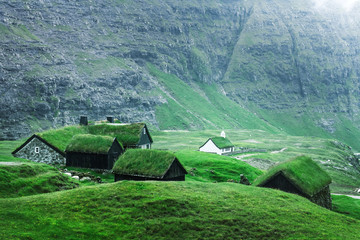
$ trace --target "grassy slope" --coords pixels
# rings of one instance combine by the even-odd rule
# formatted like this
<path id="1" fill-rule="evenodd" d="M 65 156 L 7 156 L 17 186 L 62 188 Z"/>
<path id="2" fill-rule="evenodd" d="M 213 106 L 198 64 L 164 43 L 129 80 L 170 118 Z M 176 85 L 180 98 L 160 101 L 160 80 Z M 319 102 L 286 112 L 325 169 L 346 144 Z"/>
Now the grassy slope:
<path id="1" fill-rule="evenodd" d="M 162 95 L 167 100 L 167 104 L 156 107 L 156 115 L 161 129 L 182 129 L 207 128 L 213 129 L 222 128 L 238 128 L 238 127 L 254 129 L 263 129 L 272 132 L 279 132 L 279 130 L 268 124 L 247 110 L 241 107 L 226 97 L 218 93 L 216 87 L 211 85 L 201 84 L 197 86 L 190 86 L 182 81 L 174 75 L 164 73 L 155 68 L 154 66 L 149 64 L 148 68 L 151 74 L 158 79 L 164 88 Z"/>
<path id="2" fill-rule="evenodd" d="M 225 182 L 229 180 L 233 180 L 238 181 L 240 174 L 244 174 L 251 182 L 263 172 L 255 168 L 244 162 L 228 157 L 224 156 L 220 156 L 215 154 L 185 150 L 181 151 L 177 151 L 175 155 L 184 166 L 190 174 L 186 176 L 187 180 L 206 182 Z"/>
<path id="3" fill-rule="evenodd" d="M 298 196 L 268 189 L 263 189 L 231 183 L 214 184 L 210 183 L 182 182 L 135 182 L 126 181 L 118 183 L 86 187 L 80 189 L 8 200 L 0 198 L 0 219 L 6 219 L 6 224 L 0 225 L 0 238 L 69 239 L 112 239 L 116 238 L 129 239 L 149 238 L 154 239 L 244 239 L 321 238 L 356 239 L 360 234 L 359 221 L 321 208 Z"/>
<path id="4" fill-rule="evenodd" d="M 167 103 L 156 108 L 156 116 L 159 123 L 160 129 L 200 129 L 198 128 L 213 129 L 227 128 L 260 129 L 272 133 L 285 133 L 296 136 L 316 136 L 324 138 L 338 138 L 350 145 L 355 149 L 360 151 L 360 143 L 357 139 L 360 132 L 354 125 L 345 115 L 340 113 L 335 116 L 327 114 L 317 114 L 304 112 L 300 114 L 296 108 L 283 111 L 270 111 L 251 105 L 252 112 L 241 106 L 224 95 L 220 93 L 220 89 L 215 84 L 196 83 L 186 84 L 174 75 L 161 72 L 152 65 L 148 64 L 148 68 L 151 74 L 159 80 L 163 87 L 160 92 L 163 97 L 167 100 Z M 334 127 L 338 130 L 331 134 L 319 126 L 318 122 L 321 118 L 334 120 Z"/>
<path id="5" fill-rule="evenodd" d="M 246 163 L 227 157 L 206 153 L 191 151 L 177 151 L 176 155 L 187 171 L 191 172 L 192 175 L 188 175 L 187 178 L 189 180 L 205 182 L 225 182 L 231 179 L 235 180 L 239 180 L 239 174 L 243 173 L 251 181 L 261 174 L 262 172 Z M 27 160 L 13 158 L 10 153 L 21 141 L 9 141 L 7 142 L 0 142 L 0 162 L 3 158 L 1 157 L 8 157 L 6 161 L 17 161 L 30 162 Z M 101 177 L 103 182 L 109 183 L 114 181 L 114 178 L 112 174 L 102 174 L 86 169 L 66 167 L 69 170 L 74 170 L 82 172 L 91 172 L 93 175 Z M 92 182 L 80 182 L 80 185 L 85 185 L 96 184 Z M 42 165 L 46 167 L 48 165 L 42 164 L 37 165 Z M 19 166 L 14 166 L 15 170 Z M 191 170 L 195 168 L 197 170 Z M 35 195 L 38 192 L 34 192 Z M 170 140 L 169 136 L 167 139 Z"/>
<path id="6" fill-rule="evenodd" d="M 254 152 L 252 156 L 245 157 L 242 159 L 252 164 L 265 161 L 274 164 L 278 162 L 282 162 L 300 155 L 305 155 L 310 157 L 320 165 L 323 169 L 327 171 L 332 178 L 331 190 L 335 192 L 351 192 L 360 185 L 360 172 L 354 169 L 346 159 L 350 156 L 349 152 L 333 144 L 333 140 L 311 137 L 304 137 L 292 136 L 281 134 L 273 134 L 259 130 L 238 130 L 225 130 L 227 136 L 236 147 L 252 148 L 259 149 L 266 149 L 264 153 Z M 210 137 L 220 135 L 221 130 L 206 130 L 202 131 L 179 131 L 163 132 L 152 131 L 152 135 L 154 140 L 153 148 L 163 149 L 165 145 L 167 149 L 175 151 L 178 150 L 196 150 Z M 237 156 L 246 155 L 250 153 L 244 153 Z M 281 149 L 285 151 L 275 153 Z"/>
<path id="7" fill-rule="evenodd" d="M 177 156 L 187 169 L 196 168 L 195 176 L 187 175 L 187 182 L 179 183 L 167 183 L 149 182 L 145 183 L 125 182 L 113 184 L 99 185 L 93 187 L 36 196 L 8 199 L 0 199 L 0 219 L 6 219 L 6 224 L 0 225 L 0 238 L 42 238 L 93 239 L 97 238 L 108 239 L 121 236 L 121 238 L 137 238 L 144 235 L 159 239 L 168 237 L 179 238 L 243 238 L 336 238 L 356 239 L 358 222 L 318 207 L 300 197 L 268 189 L 261 189 L 230 183 L 215 184 L 205 183 L 211 181 L 226 181 L 243 173 L 252 181 L 261 172 L 237 160 L 226 157 L 186 150 L 176 152 Z M 154 132 L 153 136 L 159 140 L 158 144 L 167 139 L 169 148 L 196 148 L 195 142 L 199 142 L 218 131 L 197 131 L 195 132 Z M 237 144 L 259 145 L 263 148 L 265 143 L 246 142 L 240 138 L 250 134 L 258 140 L 270 141 L 270 137 L 260 131 L 241 132 L 241 130 L 226 133 Z M 342 213 L 352 211 L 351 217 L 357 217 L 358 203 L 354 201 L 348 205 L 334 196 L 335 210 Z M 269 146 L 272 150 L 277 149 L 286 142 L 290 145 L 297 143 L 305 144 L 313 142 L 313 146 L 318 146 L 319 139 L 302 139 L 290 137 L 279 144 L 275 138 Z M 0 156 L 7 156 L 17 142 L 0 142 Z"/>
<path id="8" fill-rule="evenodd" d="M 36 194 L 53 192 L 62 190 L 75 188 L 77 185 L 67 176 L 61 173 L 55 168 L 45 164 L 28 164 L 22 163 L 24 164 L 12 166 L 0 165 L 0 198 L 8 198 L 15 197 L 32 195 Z"/>
<path id="9" fill-rule="evenodd" d="M 340 213 L 345 214 L 352 217 L 360 220 L 360 199 L 355 199 L 347 196 L 341 195 L 332 195 L 332 198 L 333 210 Z"/>

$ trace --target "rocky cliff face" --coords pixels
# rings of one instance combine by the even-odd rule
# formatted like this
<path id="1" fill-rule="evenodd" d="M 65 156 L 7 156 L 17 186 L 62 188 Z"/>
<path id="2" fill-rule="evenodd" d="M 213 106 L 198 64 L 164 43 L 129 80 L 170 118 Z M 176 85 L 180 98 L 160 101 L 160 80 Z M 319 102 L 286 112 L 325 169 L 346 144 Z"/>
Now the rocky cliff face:
<path id="1" fill-rule="evenodd" d="M 157 65 L 163 72 L 171 72 L 186 81 L 198 80 L 208 82 L 221 79 L 242 25 L 248 15 L 247 11 L 238 1 L 225 1 L 221 3 L 211 2 L 173 1 L 93 1 L 89 0 L 73 1 L 64 1 L 12 1 L 0 3 L 1 21 L 0 25 L 2 50 L 0 54 L 1 64 L 1 124 L 2 130 L 1 139 L 15 138 L 29 133 L 35 129 L 77 122 L 78 114 L 88 114 L 90 119 L 101 119 L 108 115 L 114 115 L 123 121 L 147 121 L 157 126 L 154 107 L 164 101 L 157 95 L 150 92 L 158 85 L 157 80 L 149 75 L 145 65 L 149 62 Z"/>
<path id="2" fill-rule="evenodd" d="M 77 122 L 79 114 L 86 114 L 91 119 L 102 119 L 107 115 L 113 115 L 123 121 L 145 121 L 156 127 L 166 128 L 162 125 L 163 111 L 158 111 L 174 104 L 175 109 L 188 107 L 148 69 L 150 65 L 162 72 L 174 76 L 192 88 L 204 100 L 215 106 L 215 99 L 225 97 L 238 105 L 238 110 L 247 109 L 255 114 L 257 119 L 292 133 L 302 133 L 294 130 L 290 124 L 277 118 L 283 114 L 291 118 L 290 123 L 299 123 L 298 127 L 313 125 L 305 134 L 319 127 L 319 134 L 333 134 L 341 139 L 347 130 L 342 128 L 344 121 L 349 131 L 357 132 L 359 127 L 356 120 L 359 109 L 359 43 L 360 38 L 358 9 L 347 11 L 339 9 L 315 8 L 312 1 L 245 1 L 226 0 L 220 1 L 175 1 L 171 0 L 143 1 L 116 0 L 98 1 L 87 0 L 71 1 L 59 0 L 53 1 L 13 0 L 0 2 L 0 95 L 0 122 L 1 128 L 0 139 L 14 139 L 38 130 Z M 234 119 L 232 127 L 244 127 L 239 118 L 222 109 L 219 102 L 216 108 L 225 121 L 229 118 Z M 217 98 L 202 89 L 203 84 L 217 88 Z M 198 124 L 184 124 L 185 128 L 198 128 L 204 121 Z M 221 124 L 210 120 L 206 125 L 221 128 Z"/>

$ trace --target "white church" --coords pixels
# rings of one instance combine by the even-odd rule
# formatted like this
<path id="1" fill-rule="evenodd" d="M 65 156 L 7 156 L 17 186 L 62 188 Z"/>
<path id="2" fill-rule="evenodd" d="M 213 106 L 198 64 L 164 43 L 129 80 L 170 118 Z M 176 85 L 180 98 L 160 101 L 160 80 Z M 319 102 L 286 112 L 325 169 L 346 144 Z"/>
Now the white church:
<path id="1" fill-rule="evenodd" d="M 208 139 L 199 149 L 199 151 L 213 153 L 220 155 L 227 153 L 233 152 L 234 150 L 234 145 L 227 139 L 224 131 L 222 131 L 220 137 L 213 137 Z"/>

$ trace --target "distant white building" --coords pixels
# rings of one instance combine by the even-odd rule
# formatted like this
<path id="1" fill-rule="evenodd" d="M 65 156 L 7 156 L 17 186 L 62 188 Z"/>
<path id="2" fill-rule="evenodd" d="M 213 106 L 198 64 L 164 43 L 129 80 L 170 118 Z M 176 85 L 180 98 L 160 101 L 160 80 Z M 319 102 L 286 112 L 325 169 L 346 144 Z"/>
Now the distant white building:
<path id="1" fill-rule="evenodd" d="M 234 150 L 234 146 L 227 138 L 223 137 L 212 137 L 214 138 L 209 138 L 199 149 L 199 151 L 205 152 L 214 153 L 221 155 L 225 153 L 233 152 Z M 222 134 L 220 134 L 225 136 L 222 131 Z"/>

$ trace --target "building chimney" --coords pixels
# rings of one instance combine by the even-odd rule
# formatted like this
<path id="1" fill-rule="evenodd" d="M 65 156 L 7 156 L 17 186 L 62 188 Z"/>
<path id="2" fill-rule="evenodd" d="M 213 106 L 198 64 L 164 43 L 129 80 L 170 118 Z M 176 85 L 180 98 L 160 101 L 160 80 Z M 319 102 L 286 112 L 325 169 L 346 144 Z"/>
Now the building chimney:
<path id="1" fill-rule="evenodd" d="M 80 116 L 80 125 L 82 125 L 87 126 L 88 124 L 88 120 L 87 116 Z"/>
<path id="2" fill-rule="evenodd" d="M 114 117 L 112 116 L 107 116 L 107 121 L 110 123 L 114 123 Z"/>

